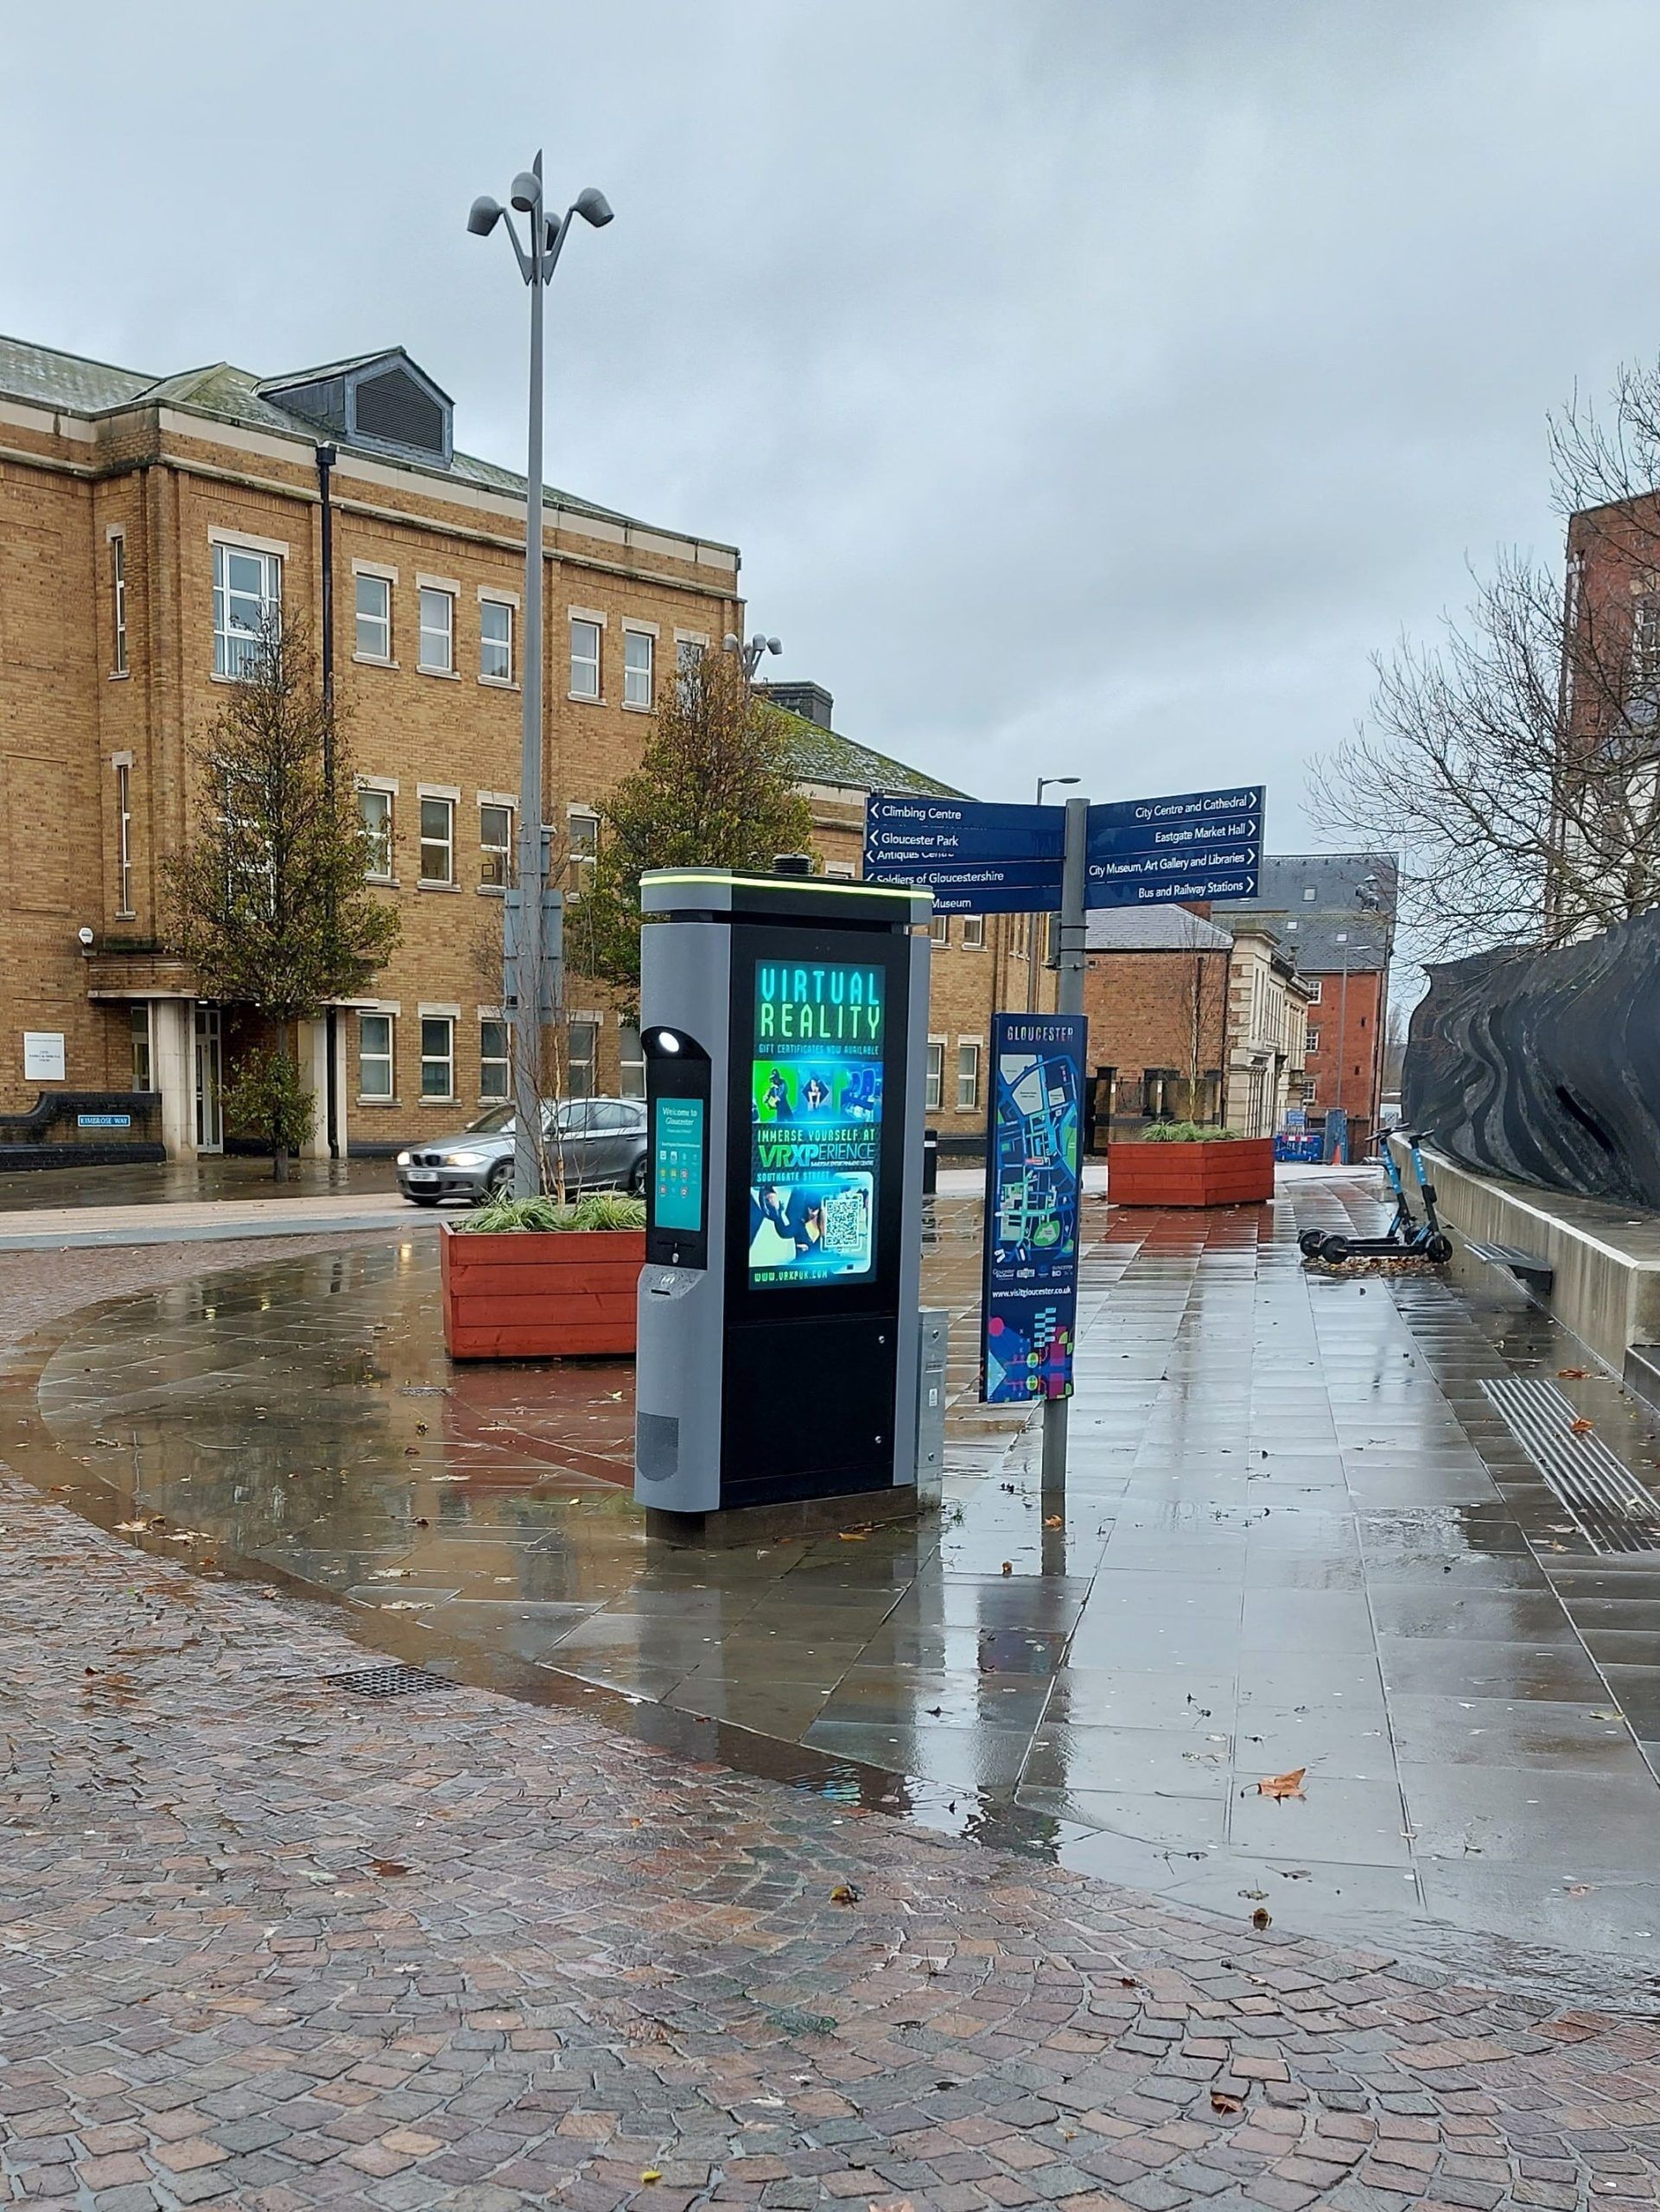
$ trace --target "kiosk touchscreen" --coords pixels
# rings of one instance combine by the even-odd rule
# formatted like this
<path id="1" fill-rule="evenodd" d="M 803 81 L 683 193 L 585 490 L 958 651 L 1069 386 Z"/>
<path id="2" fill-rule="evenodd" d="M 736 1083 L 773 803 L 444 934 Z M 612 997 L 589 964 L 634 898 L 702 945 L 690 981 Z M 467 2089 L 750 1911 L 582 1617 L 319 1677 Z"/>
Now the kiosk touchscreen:
<path id="1" fill-rule="evenodd" d="M 646 1061 L 650 1147 L 646 1262 L 640 1286 L 636 1497 L 648 1505 L 682 1514 L 866 1491 L 913 1479 L 915 1365 L 919 1287 L 922 1065 L 927 1000 L 926 894 L 793 876 L 742 878 L 709 871 L 646 876 L 643 945 L 642 1038 Z"/>

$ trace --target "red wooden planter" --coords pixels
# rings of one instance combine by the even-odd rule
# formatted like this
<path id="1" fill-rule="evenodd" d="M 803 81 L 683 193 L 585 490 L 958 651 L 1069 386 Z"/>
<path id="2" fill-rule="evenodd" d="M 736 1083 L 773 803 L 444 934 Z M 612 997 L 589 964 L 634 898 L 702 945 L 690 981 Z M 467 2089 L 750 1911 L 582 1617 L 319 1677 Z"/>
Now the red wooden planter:
<path id="1" fill-rule="evenodd" d="M 457 1231 L 445 1224 L 440 1239 L 446 1350 L 455 1358 L 531 1358 L 634 1354 L 636 1348 L 637 1286 L 645 1255 L 645 1231 L 507 1231 L 493 1235 Z"/>
<path id="2" fill-rule="evenodd" d="M 1275 1171 L 1273 1140 L 1268 1139 L 1187 1142 L 1113 1141 L 1108 1147 L 1108 1198 L 1112 1204 L 1131 1206 L 1203 1207 L 1264 1202 L 1273 1196 Z"/>

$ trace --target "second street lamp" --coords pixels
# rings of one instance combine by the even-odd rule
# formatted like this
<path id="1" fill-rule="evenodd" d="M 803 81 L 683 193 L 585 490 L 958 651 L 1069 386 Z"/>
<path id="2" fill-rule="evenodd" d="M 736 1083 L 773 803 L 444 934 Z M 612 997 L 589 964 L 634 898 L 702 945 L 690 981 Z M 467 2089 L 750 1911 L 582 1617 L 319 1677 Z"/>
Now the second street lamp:
<path id="1" fill-rule="evenodd" d="M 522 642 L 522 724 L 518 830 L 517 1000 L 512 1027 L 515 1116 L 513 1193 L 522 1199 L 540 1193 L 540 1040 L 544 995 L 543 914 L 549 861 L 543 833 L 544 301 L 576 216 L 597 228 L 614 219 L 605 194 L 592 188 L 584 190 L 561 218 L 548 215 L 544 199 L 542 153 L 538 150 L 531 168 L 515 176 L 510 193 L 512 208 L 525 218 L 526 241 L 521 241 L 512 214 L 488 195 L 474 200 L 467 220 L 469 233 L 486 238 L 504 223 L 520 271 L 531 296 L 524 637 Z"/>

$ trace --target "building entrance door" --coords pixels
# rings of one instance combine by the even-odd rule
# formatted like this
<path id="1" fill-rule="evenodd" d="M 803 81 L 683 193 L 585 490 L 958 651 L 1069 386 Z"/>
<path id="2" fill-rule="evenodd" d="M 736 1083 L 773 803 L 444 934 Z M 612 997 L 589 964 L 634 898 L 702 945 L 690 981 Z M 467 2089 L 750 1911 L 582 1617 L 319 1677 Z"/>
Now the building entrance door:
<path id="1" fill-rule="evenodd" d="M 196 1148 L 201 1154 L 217 1154 L 223 1150 L 221 1010 L 218 1006 L 197 1002 L 194 1011 L 194 1082 Z"/>

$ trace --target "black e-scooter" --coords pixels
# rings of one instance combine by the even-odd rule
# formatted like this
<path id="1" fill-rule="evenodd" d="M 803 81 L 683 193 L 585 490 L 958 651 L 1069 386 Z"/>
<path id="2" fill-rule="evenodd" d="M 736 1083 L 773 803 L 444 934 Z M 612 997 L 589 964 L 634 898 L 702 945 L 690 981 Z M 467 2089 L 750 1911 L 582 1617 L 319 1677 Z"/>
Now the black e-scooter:
<path id="1" fill-rule="evenodd" d="M 1388 1138 L 1383 1144 L 1381 1156 L 1396 1198 L 1395 1211 L 1384 1233 L 1374 1237 L 1356 1237 L 1315 1230 L 1303 1231 L 1298 1241 L 1305 1257 L 1318 1257 L 1332 1266 L 1358 1257 L 1421 1258 L 1433 1264 L 1444 1264 L 1452 1255 L 1453 1245 L 1438 1219 L 1434 1184 L 1426 1179 L 1417 1134 L 1399 1133 L 1410 1149 L 1414 1172 L 1424 1205 L 1424 1219 L 1415 1217 Z"/>

